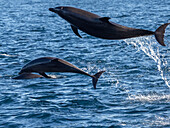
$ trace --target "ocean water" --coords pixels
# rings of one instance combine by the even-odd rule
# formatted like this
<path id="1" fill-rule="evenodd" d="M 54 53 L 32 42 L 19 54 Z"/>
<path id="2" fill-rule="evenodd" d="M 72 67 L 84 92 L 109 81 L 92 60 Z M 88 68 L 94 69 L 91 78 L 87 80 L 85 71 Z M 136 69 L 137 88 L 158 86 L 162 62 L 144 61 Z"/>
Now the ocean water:
<path id="1" fill-rule="evenodd" d="M 70 25 L 56 14 L 49 11 L 48 8 L 65 5 L 80 8 L 97 14 L 104 17 L 111 17 L 111 21 L 122 25 L 155 31 L 161 24 L 170 22 L 170 1 L 168 0 L 108 0 L 82 0 L 80 1 L 74 0 L 0 0 L 0 95 L 0 127 L 5 128 L 99 128 L 166 128 L 170 127 L 170 36 L 170 26 L 166 27 L 165 40 L 166 47 L 159 45 L 153 36 L 149 36 L 123 40 L 105 40 L 93 37 L 80 31 L 82 39 L 76 36 L 72 31 Z M 97 90 L 93 89 L 91 78 L 83 75 L 70 73 L 47 73 L 56 79 L 50 79 L 42 78 L 27 80 L 14 80 L 13 77 L 17 76 L 19 71 L 25 64 L 34 59 L 45 56 L 49 56 L 61 58 L 77 66 L 90 74 L 94 74 L 101 70 L 106 70 L 98 81 Z"/>

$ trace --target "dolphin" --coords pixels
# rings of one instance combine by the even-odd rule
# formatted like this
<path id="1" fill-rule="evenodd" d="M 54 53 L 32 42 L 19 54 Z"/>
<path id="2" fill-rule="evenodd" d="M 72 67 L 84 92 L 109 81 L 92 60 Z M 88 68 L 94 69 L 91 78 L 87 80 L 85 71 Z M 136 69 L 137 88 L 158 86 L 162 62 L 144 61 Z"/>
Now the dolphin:
<path id="1" fill-rule="evenodd" d="M 23 73 L 21 74 L 20 75 L 13 78 L 14 79 L 26 79 L 39 78 L 44 77 L 41 75 L 29 73 Z"/>
<path id="2" fill-rule="evenodd" d="M 30 79 L 32 78 L 39 77 L 41 76 L 36 76 L 30 73 L 34 72 L 38 73 L 46 78 L 52 78 L 45 73 L 46 72 L 64 72 L 77 73 L 89 76 L 92 78 L 93 86 L 95 90 L 98 79 L 104 71 L 101 71 L 95 74 L 96 75 L 91 75 L 82 70 L 68 62 L 64 60 L 58 58 L 52 57 L 42 57 L 31 61 L 23 67 L 19 73 L 20 75 L 24 74 L 24 76 L 17 77 L 14 79 L 25 79 L 25 77 Z M 28 73 L 28 75 L 30 76 L 26 77 Z"/>
<path id="3" fill-rule="evenodd" d="M 110 17 L 101 17 L 97 15 L 87 11 L 80 9 L 72 7 L 66 6 L 58 6 L 60 7 L 50 8 L 49 9 L 49 10 L 55 13 L 56 13 L 61 17 L 70 23 L 73 31 L 78 37 L 82 38 L 78 32 L 78 29 L 88 34 L 99 38 L 112 40 L 116 40 L 130 38 L 142 36 L 155 35 L 156 40 L 163 46 L 165 46 L 164 39 L 165 28 L 170 24 L 170 23 L 166 23 L 160 26 L 155 32 L 147 30 L 141 29 L 132 28 L 120 25 L 113 22 L 109 21 Z"/>

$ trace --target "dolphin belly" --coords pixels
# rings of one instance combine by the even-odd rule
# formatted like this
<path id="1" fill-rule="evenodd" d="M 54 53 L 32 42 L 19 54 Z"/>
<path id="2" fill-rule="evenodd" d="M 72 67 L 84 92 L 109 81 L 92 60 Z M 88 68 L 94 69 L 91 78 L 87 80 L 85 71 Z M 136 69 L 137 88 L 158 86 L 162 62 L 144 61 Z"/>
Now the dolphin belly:
<path id="1" fill-rule="evenodd" d="M 146 30 L 140 29 L 127 28 L 126 26 L 126 28 L 122 28 L 118 26 L 115 26 L 111 24 L 101 24 L 97 25 L 96 24 L 92 25 L 84 25 L 83 27 L 79 27 L 80 30 L 90 35 L 100 38 L 105 39 L 116 40 L 129 38 L 143 36 L 149 35 L 153 35 L 154 33 L 154 32 Z"/>

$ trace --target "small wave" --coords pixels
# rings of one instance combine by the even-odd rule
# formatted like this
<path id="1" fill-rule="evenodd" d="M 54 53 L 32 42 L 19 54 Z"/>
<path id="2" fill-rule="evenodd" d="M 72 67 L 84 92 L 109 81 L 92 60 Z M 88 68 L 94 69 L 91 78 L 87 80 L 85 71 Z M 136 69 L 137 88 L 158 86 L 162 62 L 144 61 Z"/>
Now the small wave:
<path id="1" fill-rule="evenodd" d="M 170 102 L 170 94 L 160 94 L 162 95 L 158 94 L 149 94 L 145 95 L 143 94 L 139 94 L 137 95 L 129 95 L 128 98 L 130 100 L 136 101 L 147 102 L 161 101 Z"/>
<path id="2" fill-rule="evenodd" d="M 150 118 L 146 120 L 145 121 L 144 125 L 148 125 L 153 126 L 151 127 L 156 126 L 160 126 L 161 127 L 166 126 L 166 127 L 170 126 L 170 118 L 168 117 L 164 117 L 156 115 L 155 117 Z M 148 124 L 148 123 L 149 123 L 150 124 Z"/>
<path id="3" fill-rule="evenodd" d="M 70 100 L 68 104 L 67 103 L 67 107 L 70 106 L 78 107 L 85 108 L 89 108 L 87 109 L 93 108 L 97 108 L 99 111 L 99 109 L 103 109 L 107 107 L 101 102 L 101 101 L 96 98 L 91 98 L 87 99 L 88 98 L 84 99 L 78 99 Z"/>

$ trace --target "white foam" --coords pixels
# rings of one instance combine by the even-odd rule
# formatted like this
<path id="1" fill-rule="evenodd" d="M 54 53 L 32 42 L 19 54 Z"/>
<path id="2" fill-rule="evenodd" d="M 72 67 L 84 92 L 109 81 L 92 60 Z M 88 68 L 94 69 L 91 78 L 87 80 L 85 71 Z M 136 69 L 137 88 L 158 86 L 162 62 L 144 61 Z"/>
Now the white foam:
<path id="1" fill-rule="evenodd" d="M 1 56 L 12 57 L 17 56 L 15 55 L 4 54 L 0 54 Z"/>
<path id="2" fill-rule="evenodd" d="M 136 101 L 147 102 L 161 101 L 168 102 L 166 103 L 170 102 L 170 94 L 149 94 L 145 95 L 143 94 L 140 94 L 136 95 L 129 95 L 128 98 L 130 100 Z"/>

